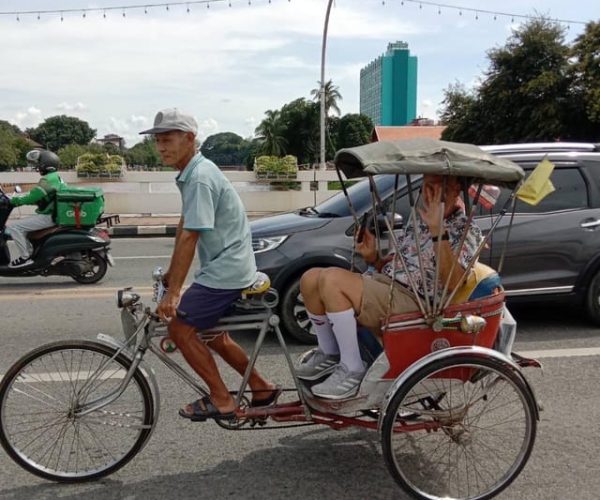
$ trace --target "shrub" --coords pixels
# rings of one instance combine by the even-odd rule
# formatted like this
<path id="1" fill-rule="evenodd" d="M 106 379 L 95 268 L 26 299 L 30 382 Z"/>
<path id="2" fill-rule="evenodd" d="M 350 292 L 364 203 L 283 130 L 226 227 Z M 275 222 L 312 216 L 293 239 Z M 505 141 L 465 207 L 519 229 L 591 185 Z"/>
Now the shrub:
<path id="1" fill-rule="evenodd" d="M 120 176 L 122 173 L 122 168 L 124 164 L 123 158 L 119 155 L 111 155 L 103 153 L 85 153 L 78 158 L 76 169 L 78 175 L 85 176 Z"/>

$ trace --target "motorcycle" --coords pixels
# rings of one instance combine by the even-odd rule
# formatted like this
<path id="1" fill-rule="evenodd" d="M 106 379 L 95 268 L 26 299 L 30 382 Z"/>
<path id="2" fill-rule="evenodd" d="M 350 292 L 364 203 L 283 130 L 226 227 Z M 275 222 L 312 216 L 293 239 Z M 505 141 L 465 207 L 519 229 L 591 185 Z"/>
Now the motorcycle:
<path id="1" fill-rule="evenodd" d="M 7 241 L 11 239 L 9 232 L 6 227 L 6 222 L 13 209 L 9 202 L 10 198 L 0 186 L 0 276 L 11 277 L 45 276 L 58 275 L 69 276 L 77 282 L 83 284 L 93 284 L 102 279 L 106 273 L 109 265 L 114 267 L 114 261 L 110 253 L 110 238 L 107 230 L 103 228 L 91 227 L 56 226 L 28 233 L 28 237 L 33 246 L 33 252 L 31 258 L 34 262 L 26 267 L 13 268 L 9 266 L 11 259 Z M 114 222 L 118 222 L 118 216 L 107 216 L 99 219 L 98 223 L 106 223 L 108 227 Z"/>

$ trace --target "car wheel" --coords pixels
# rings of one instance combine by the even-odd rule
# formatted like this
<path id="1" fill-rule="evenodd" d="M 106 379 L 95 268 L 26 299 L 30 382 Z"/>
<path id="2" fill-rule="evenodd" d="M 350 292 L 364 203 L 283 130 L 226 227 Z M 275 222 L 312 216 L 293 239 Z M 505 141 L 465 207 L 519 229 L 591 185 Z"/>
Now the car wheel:
<path id="1" fill-rule="evenodd" d="M 300 277 L 298 277 L 286 290 L 283 296 L 281 304 L 281 317 L 284 330 L 292 337 L 298 341 L 305 344 L 316 344 L 317 340 L 314 328 L 309 320 L 307 312 L 300 290 Z"/>
<path id="2" fill-rule="evenodd" d="M 588 314 L 590 318 L 595 324 L 600 325 L 600 271 L 598 271 L 591 281 L 588 290 L 587 294 L 586 309 Z"/>

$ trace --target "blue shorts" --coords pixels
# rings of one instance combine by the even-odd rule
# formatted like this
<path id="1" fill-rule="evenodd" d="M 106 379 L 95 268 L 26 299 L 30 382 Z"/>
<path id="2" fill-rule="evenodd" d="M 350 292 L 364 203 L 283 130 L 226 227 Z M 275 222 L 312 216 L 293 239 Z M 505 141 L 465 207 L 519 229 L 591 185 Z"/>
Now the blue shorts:
<path id="1" fill-rule="evenodd" d="M 177 309 L 178 315 L 178 319 L 190 325 L 195 327 L 200 331 L 206 330 L 215 326 L 222 317 L 226 315 L 234 302 L 241 297 L 241 293 L 242 289 L 228 290 L 211 288 L 195 283 L 184 292 Z"/>

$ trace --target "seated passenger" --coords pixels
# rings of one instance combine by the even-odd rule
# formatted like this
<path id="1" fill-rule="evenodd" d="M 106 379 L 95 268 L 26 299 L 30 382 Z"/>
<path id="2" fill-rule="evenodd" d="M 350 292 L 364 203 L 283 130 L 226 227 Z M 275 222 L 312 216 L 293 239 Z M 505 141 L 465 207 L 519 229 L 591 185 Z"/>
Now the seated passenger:
<path id="1" fill-rule="evenodd" d="M 304 273 L 300 286 L 309 317 L 315 328 L 319 346 L 310 357 L 302 362 L 297 370 L 299 377 L 306 380 L 315 380 L 329 373 L 329 378 L 311 388 L 315 396 L 333 399 L 343 399 L 356 395 L 367 368 L 361 357 L 357 337 L 357 322 L 373 331 L 380 332 L 381 320 L 387 315 L 391 279 L 395 278 L 393 299 L 390 314 L 399 314 L 420 310 L 410 287 L 409 274 L 421 297 L 428 296 L 431 303 L 433 296 L 436 260 L 440 261 L 437 295 L 438 301 L 449 276 L 449 292 L 460 285 L 461 278 L 482 240 L 481 230 L 472 223 L 459 256 L 459 261 L 450 275 L 454 256 L 463 235 L 467 220 L 460 195 L 461 187 L 458 178 L 449 176 L 424 175 L 421 202 L 418 212 L 420 251 L 426 279 L 423 283 L 416 246 L 416 237 L 412 220 L 407 223 L 400 249 L 408 270 L 403 269 L 401 260 L 397 259 L 395 273 L 392 267 L 392 255 L 382 260 L 378 258 L 374 236 L 368 230 L 356 247 L 366 263 L 374 266 L 377 272 L 370 277 L 339 268 L 314 268 Z M 443 199 L 444 200 L 443 227 L 439 227 Z"/>

